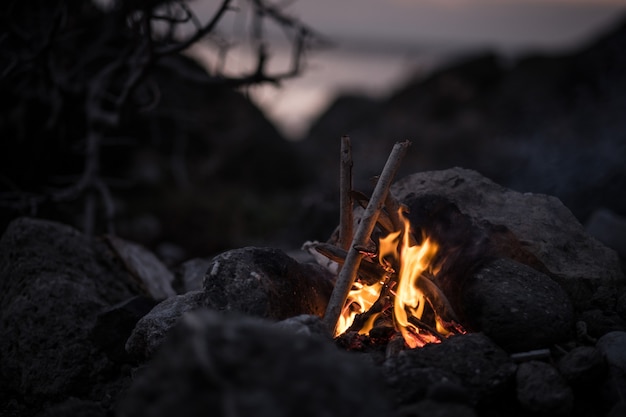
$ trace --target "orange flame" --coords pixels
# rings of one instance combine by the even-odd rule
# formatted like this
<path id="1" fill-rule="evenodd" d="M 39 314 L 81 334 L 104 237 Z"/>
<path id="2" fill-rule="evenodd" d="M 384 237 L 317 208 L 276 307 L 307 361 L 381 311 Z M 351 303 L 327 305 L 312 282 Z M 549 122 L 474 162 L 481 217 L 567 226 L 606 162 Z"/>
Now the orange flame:
<path id="1" fill-rule="evenodd" d="M 402 243 L 398 250 L 400 232 L 390 234 L 385 238 L 380 239 L 380 253 L 399 253 L 400 269 L 398 276 L 398 286 L 395 294 L 394 305 L 394 320 L 407 344 L 412 348 L 420 346 L 439 339 L 428 336 L 415 337 L 420 333 L 420 329 L 409 321 L 409 313 L 419 319 L 422 317 L 426 301 L 424 295 L 418 288 L 416 284 L 422 273 L 428 269 L 433 258 L 437 251 L 437 245 L 426 238 L 421 245 L 410 245 L 410 222 L 399 212 L 400 216 L 404 223 L 404 230 L 402 234 Z"/>
<path id="2" fill-rule="evenodd" d="M 424 294 L 419 288 L 418 281 L 424 272 L 432 269 L 431 263 L 439 247 L 426 236 L 420 245 L 411 245 L 411 228 L 410 223 L 400 210 L 399 215 L 403 222 L 404 226 L 403 230 L 390 233 L 385 237 L 380 239 L 378 258 L 382 266 L 389 271 L 393 260 L 400 265 L 398 273 L 398 285 L 395 291 L 393 314 L 396 327 L 400 331 L 408 346 L 412 348 L 423 346 L 428 343 L 440 342 L 438 337 L 422 330 L 415 324 L 411 322 L 410 316 L 421 320 L 427 300 Z M 365 312 L 375 303 L 379 296 L 384 284 L 381 276 L 381 281 L 369 286 L 356 281 L 350 293 L 336 329 L 336 336 L 345 332 L 353 322 L 357 314 Z M 378 314 L 375 314 L 358 333 L 368 333 Z M 449 334 L 437 319 L 436 325 L 437 331 L 444 335 Z"/>
<path id="3" fill-rule="evenodd" d="M 378 298 L 383 284 L 382 282 L 378 282 L 372 285 L 365 285 L 359 282 L 355 282 L 352 289 L 349 293 L 343 310 L 339 318 L 335 333 L 335 337 L 347 331 L 354 321 L 356 315 L 368 311 Z M 374 315 L 366 325 L 362 327 L 359 333 L 367 333 L 373 327 L 373 323 L 376 317 Z"/>

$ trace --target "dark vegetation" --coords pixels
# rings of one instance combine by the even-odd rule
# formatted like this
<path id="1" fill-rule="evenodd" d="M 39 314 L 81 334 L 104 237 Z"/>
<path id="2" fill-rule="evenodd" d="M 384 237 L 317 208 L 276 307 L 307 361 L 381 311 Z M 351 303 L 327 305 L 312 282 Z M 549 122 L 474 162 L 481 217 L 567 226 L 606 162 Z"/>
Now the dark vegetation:
<path id="1" fill-rule="evenodd" d="M 413 144 L 397 176 L 458 166 L 477 170 L 502 185 L 521 191 L 558 196 L 583 224 L 599 210 L 607 209 L 619 216 L 625 216 L 626 104 L 626 25 L 621 21 L 579 48 L 553 55 L 534 54 L 507 63 L 492 52 L 474 54 L 403 86 L 386 98 L 341 97 L 321 116 L 301 143 L 288 142 L 246 97 L 246 86 L 298 76 L 304 68 L 305 53 L 322 39 L 309 28 L 268 3 L 256 0 L 215 2 L 213 15 L 201 22 L 185 2 L 117 1 L 104 10 L 87 2 L 11 1 L 2 4 L 0 96 L 0 230 L 16 217 L 27 215 L 59 220 L 91 234 L 112 233 L 146 245 L 171 264 L 195 256 L 204 256 L 252 243 L 291 249 L 310 239 L 326 240 L 337 223 L 339 136 L 349 134 L 353 139 L 355 189 L 366 192 L 394 142 L 409 139 Z M 216 66 L 208 72 L 181 52 L 187 46 L 200 41 L 217 51 L 228 52 L 229 38 L 220 28 L 220 19 L 237 14 L 248 16 L 246 39 L 258 65 L 247 73 L 229 77 Z M 285 35 L 293 50 L 292 64 L 279 73 L 269 72 L 273 28 Z"/>
<path id="2" fill-rule="evenodd" d="M 275 194 L 301 185 L 305 177 L 287 144 L 261 113 L 236 90 L 259 83 L 278 83 L 283 79 L 299 75 L 302 69 L 304 53 L 320 38 L 306 26 L 267 1 L 215 1 L 213 14 L 203 21 L 187 1 L 114 1 L 105 8 L 86 1 L 4 1 L 0 13 L 0 68 L 0 224 L 2 231 L 15 216 L 26 215 L 57 219 L 76 226 L 88 233 L 119 233 L 151 246 L 163 241 L 178 242 L 187 252 L 207 254 L 237 244 L 244 234 L 259 234 L 276 225 L 276 218 L 287 204 Z M 215 69 L 209 73 L 183 54 L 186 48 L 201 41 L 225 55 L 229 44 L 219 24 L 236 12 L 248 17 L 245 39 L 250 42 L 255 68 L 233 77 Z M 290 66 L 278 72 L 268 70 L 272 45 L 267 34 L 279 28 L 293 50 Z"/>

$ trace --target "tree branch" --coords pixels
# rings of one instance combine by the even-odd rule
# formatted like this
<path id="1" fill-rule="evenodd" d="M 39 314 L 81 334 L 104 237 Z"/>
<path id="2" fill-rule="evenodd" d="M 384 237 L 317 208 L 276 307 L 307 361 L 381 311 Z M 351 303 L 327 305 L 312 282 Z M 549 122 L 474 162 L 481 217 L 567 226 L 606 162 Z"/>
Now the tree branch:
<path id="1" fill-rule="evenodd" d="M 334 335 L 338 320 L 350 290 L 355 280 L 357 270 L 363 256 L 354 246 L 364 246 L 372 233 L 386 196 L 404 155 L 411 142 L 406 141 L 395 144 L 381 174 L 356 232 L 344 264 L 340 272 L 331 296 L 323 319 L 323 323 L 330 334 Z"/>

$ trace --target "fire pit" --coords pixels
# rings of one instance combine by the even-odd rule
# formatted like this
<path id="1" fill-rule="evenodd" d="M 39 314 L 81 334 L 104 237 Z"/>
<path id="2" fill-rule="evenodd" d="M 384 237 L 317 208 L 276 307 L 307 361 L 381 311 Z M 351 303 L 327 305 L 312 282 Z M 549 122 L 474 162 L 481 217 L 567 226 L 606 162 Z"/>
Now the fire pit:
<path id="1" fill-rule="evenodd" d="M 369 200 L 365 196 L 344 187 L 341 193 L 349 195 L 341 199 L 348 205 L 341 210 L 352 212 L 352 196 L 358 201 L 364 210 L 362 218 L 357 221 L 357 234 L 351 244 L 346 245 L 348 226 L 339 225 L 342 232 L 340 246 L 348 246 L 348 251 L 331 244 L 309 244 L 306 248 L 315 250 L 343 266 L 326 312 L 325 322 L 335 336 L 340 336 L 348 332 L 367 334 L 376 326 L 397 329 L 408 346 L 414 348 L 437 342 L 451 335 L 465 333 L 446 297 L 435 282 L 443 262 L 438 252 L 438 244 L 430 239 L 423 230 L 418 240 L 414 234 L 410 222 L 405 215 L 408 208 L 399 204 L 387 190 L 399 160 L 399 152 L 408 147 L 408 142 L 396 146 L 374 192 L 379 201 Z M 349 154 L 349 138 L 344 137 L 342 155 Z M 340 293 L 345 287 L 351 281 L 351 287 L 346 297 Z M 351 164 L 349 158 L 341 165 L 350 170 Z M 337 303 L 342 304 L 343 299 L 343 305 L 337 318 Z M 343 221 L 350 221 L 351 215 L 342 216 Z M 351 177 L 349 173 L 342 171 L 342 178 Z M 380 236 L 377 243 L 369 236 Z"/>

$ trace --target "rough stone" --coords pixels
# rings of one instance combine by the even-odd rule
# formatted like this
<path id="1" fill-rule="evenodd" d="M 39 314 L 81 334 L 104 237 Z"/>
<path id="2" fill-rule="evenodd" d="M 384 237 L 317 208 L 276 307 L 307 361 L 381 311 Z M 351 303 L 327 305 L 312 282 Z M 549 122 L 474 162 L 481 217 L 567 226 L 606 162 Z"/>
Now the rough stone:
<path id="1" fill-rule="evenodd" d="M 0 241 L 0 344 L 0 403 L 4 402 L 4 396 L 19 398 L 30 406 L 59 398 L 88 396 L 96 384 L 103 384 L 115 374 L 113 364 L 90 337 L 99 313 L 108 307 L 138 294 L 139 290 L 131 278 L 104 242 L 87 237 L 70 227 L 49 221 L 21 218 L 11 222 Z"/>
<path id="2" fill-rule="evenodd" d="M 481 225 L 489 234 L 489 239 L 500 257 L 509 257 L 545 273 L 558 282 L 569 294 L 575 306 L 588 300 L 600 285 L 624 287 L 625 281 L 617 253 L 588 235 L 583 227 L 567 208 L 555 197 L 539 194 L 517 192 L 499 185 L 475 171 L 461 168 L 453 168 L 445 170 L 417 173 L 399 180 L 390 189 L 400 201 L 418 199 L 422 196 L 435 195 L 445 198 L 456 205 L 460 211 L 475 223 Z"/>
<path id="3" fill-rule="evenodd" d="M 509 259 L 499 259 L 486 265 L 465 282 L 461 289 L 462 297 L 462 311 L 458 311 L 464 317 L 463 324 L 471 329 L 483 332 L 507 351 L 518 352 L 549 347 L 556 343 L 569 340 L 574 335 L 574 311 L 568 296 L 558 284 L 545 275 L 527 266 Z"/>
<path id="4" fill-rule="evenodd" d="M 182 415 L 189 417 L 212 415 L 228 415 L 264 417 L 289 416 L 312 417 L 316 416 L 341 417 L 349 415 L 376 417 L 391 415 L 391 409 L 381 377 L 375 367 L 346 352 L 339 351 L 329 340 L 286 332 L 261 319 L 206 310 L 200 310 L 186 315 L 170 334 L 167 341 L 152 361 L 139 373 L 118 410 L 118 417 L 152 417 Z"/>
<path id="5" fill-rule="evenodd" d="M 162 343 L 170 329 L 178 322 L 184 313 L 204 307 L 204 294 L 200 291 L 192 291 L 185 294 L 172 297 L 165 300 L 158 304 L 137 322 L 125 345 L 126 350 L 130 356 L 136 360 L 144 360 L 153 356 Z"/>
<path id="6" fill-rule="evenodd" d="M 438 344 L 429 344 L 422 348 L 402 351 L 395 357 L 389 358 L 385 363 L 385 374 L 393 378 L 391 384 L 402 379 L 409 382 L 413 377 L 417 369 L 435 368 L 447 375 L 453 375 L 452 381 L 458 380 L 468 392 L 473 403 L 487 401 L 502 390 L 512 380 L 516 367 L 511 360 L 508 354 L 485 335 L 480 333 L 471 333 L 451 337 Z"/>
<path id="7" fill-rule="evenodd" d="M 569 415 L 572 410 L 574 398 L 572 391 L 563 378 L 553 366 L 547 363 L 536 361 L 531 361 L 520 364 L 516 374 L 517 396 L 519 402 L 526 410 L 543 415 L 552 415 L 556 416 L 565 415 Z"/>
<path id="8" fill-rule="evenodd" d="M 560 373 L 572 387 L 583 387 L 594 386 L 602 382 L 607 372 L 607 365 L 604 356 L 599 349 L 589 346 L 579 346 L 566 353 L 563 357 L 558 360 L 557 367 Z"/>
<path id="9" fill-rule="evenodd" d="M 281 329 L 297 334 L 310 336 L 331 338 L 326 327 L 319 316 L 311 315 L 300 315 L 295 317 L 289 318 L 275 323 L 274 326 Z"/>
<path id="10" fill-rule="evenodd" d="M 151 297 L 159 301 L 172 296 L 176 294 L 172 286 L 174 280 L 174 276 L 169 270 L 153 253 L 142 246 L 136 243 L 125 240 L 115 236 L 106 236 L 105 239 L 122 261 L 127 268 Z"/>
<path id="11" fill-rule="evenodd" d="M 609 378 L 607 382 L 606 393 L 607 402 L 616 403 L 626 398 L 626 332 L 622 331 L 614 331 L 606 334 L 599 339 L 596 346 L 605 356 L 608 366 Z"/>
<path id="12" fill-rule="evenodd" d="M 304 314 L 323 315 L 333 286 L 333 275 L 317 264 L 301 264 L 278 249 L 266 248 L 246 247 L 225 252 L 213 258 L 206 275 L 203 286 L 208 307 L 222 311 L 235 311 L 259 317 L 280 320 Z"/>
<path id="13" fill-rule="evenodd" d="M 136 296 L 115 305 L 104 310 L 98 315 L 95 326 L 91 332 L 91 339 L 104 351 L 112 361 L 120 363 L 127 363 L 130 359 L 125 349 L 126 342 L 137 323 L 144 316 L 156 305 L 156 301 L 151 298 L 144 296 Z"/>
<path id="14" fill-rule="evenodd" d="M 429 394 L 432 394 L 431 387 L 446 384 L 453 385 L 465 392 L 465 396 L 469 396 L 463 386 L 459 377 L 447 370 L 440 369 L 435 367 L 430 367 L 421 366 L 417 367 L 407 366 L 396 366 L 390 363 L 383 368 L 385 375 L 387 385 L 391 390 L 395 402 L 397 406 L 409 405 L 428 398 Z"/>
<path id="15" fill-rule="evenodd" d="M 579 314 L 579 319 L 583 321 L 586 325 L 588 335 L 597 339 L 610 332 L 617 331 L 622 331 L 626 330 L 626 322 L 617 314 L 613 312 L 606 312 L 599 309 L 593 309 L 591 310 L 586 310 Z"/>
<path id="16" fill-rule="evenodd" d="M 212 259 L 200 258 L 194 258 L 184 262 L 176 268 L 175 279 L 176 289 L 179 294 L 181 294 L 192 291 L 197 291 L 202 289 L 203 281 Z"/>

